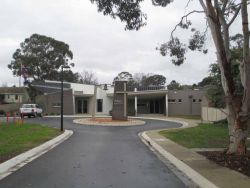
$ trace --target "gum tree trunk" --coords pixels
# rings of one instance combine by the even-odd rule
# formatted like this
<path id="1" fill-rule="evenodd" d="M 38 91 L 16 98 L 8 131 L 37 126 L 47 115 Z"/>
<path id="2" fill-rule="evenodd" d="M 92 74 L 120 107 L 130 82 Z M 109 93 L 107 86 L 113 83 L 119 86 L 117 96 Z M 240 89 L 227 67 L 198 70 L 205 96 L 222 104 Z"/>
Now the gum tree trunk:
<path id="1" fill-rule="evenodd" d="M 230 153 L 245 154 L 246 152 L 246 141 L 248 133 L 248 130 L 250 126 L 249 116 L 250 106 L 250 62 L 249 41 L 249 34 L 248 19 L 247 4 L 247 0 L 241 0 L 241 8 L 242 26 L 244 43 L 243 44 L 243 60 L 240 65 L 240 68 L 241 82 L 244 89 L 243 95 L 242 99 L 240 112 L 237 115 L 237 117 L 235 123 L 234 128 L 230 137 L 230 146 L 228 152 Z"/>
<path id="2" fill-rule="evenodd" d="M 219 67 L 220 67 L 222 84 L 226 99 L 226 105 L 228 112 L 227 118 L 228 122 L 228 126 L 230 139 L 229 147 L 227 153 L 230 154 L 235 154 L 242 155 L 246 153 L 246 148 L 247 130 L 249 126 L 250 92 L 249 93 L 250 85 L 250 68 L 249 45 L 249 32 L 248 25 L 247 4 L 246 0 L 241 0 L 241 7 L 242 21 L 244 41 L 243 52 L 243 60 L 240 66 L 240 70 L 242 85 L 244 89 L 244 93 L 243 97 L 237 96 L 235 90 L 235 86 L 232 75 L 231 70 L 231 56 L 229 48 L 229 28 L 232 23 L 227 23 L 223 13 L 219 6 L 218 1 L 214 0 L 212 4 L 212 0 L 205 0 L 205 4 L 203 0 L 200 0 L 200 3 L 204 10 L 206 15 L 216 49 L 217 53 L 217 59 Z"/>

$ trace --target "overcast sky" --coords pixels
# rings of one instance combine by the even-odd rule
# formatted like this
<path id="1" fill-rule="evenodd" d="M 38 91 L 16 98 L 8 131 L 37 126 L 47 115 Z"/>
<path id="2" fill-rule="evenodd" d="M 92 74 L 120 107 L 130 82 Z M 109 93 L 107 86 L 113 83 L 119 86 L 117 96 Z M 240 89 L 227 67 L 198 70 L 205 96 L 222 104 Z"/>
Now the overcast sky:
<path id="1" fill-rule="evenodd" d="M 24 39 L 29 37 L 34 33 L 48 36 L 64 42 L 68 44 L 74 55 L 73 61 L 75 64 L 73 71 L 81 72 L 84 70 L 92 71 L 97 75 L 99 83 L 111 83 L 114 77 L 121 71 L 127 71 L 133 74 L 138 72 L 162 74 L 167 78 L 167 84 L 173 79 L 183 84 L 192 84 L 201 81 L 208 73 L 209 64 L 214 63 L 216 59 L 211 37 L 208 37 L 208 46 L 209 52 L 206 56 L 201 53 L 193 52 L 188 54 L 185 64 L 181 66 L 176 66 L 171 63 L 169 57 L 163 57 L 155 49 L 157 45 L 168 40 L 172 29 L 179 22 L 180 18 L 184 13 L 186 4 L 179 0 L 165 8 L 157 7 L 153 7 L 150 0 L 146 0 L 142 7 L 148 16 L 147 26 L 138 31 L 124 31 L 124 24 L 117 19 L 116 20 L 97 12 L 97 7 L 88 0 L 1 0 L 0 13 L 1 30 L 0 35 L 0 66 L 1 70 L 0 79 L 0 84 L 10 84 L 18 83 L 18 78 L 13 76 L 11 71 L 7 67 L 12 58 L 13 53 Z M 204 28 L 204 14 L 196 15 L 192 16 L 193 25 L 200 28 Z M 186 31 L 178 30 L 175 34 L 184 39 L 189 35 Z M 190 5 L 189 9 L 201 9 L 197 0 Z"/>

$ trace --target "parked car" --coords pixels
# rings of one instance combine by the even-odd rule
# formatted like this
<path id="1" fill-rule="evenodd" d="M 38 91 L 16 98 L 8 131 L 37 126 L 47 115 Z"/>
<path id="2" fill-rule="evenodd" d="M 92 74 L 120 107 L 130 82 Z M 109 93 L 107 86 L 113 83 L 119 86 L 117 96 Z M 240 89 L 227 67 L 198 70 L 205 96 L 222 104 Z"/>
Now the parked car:
<path id="1" fill-rule="evenodd" d="M 39 116 L 42 117 L 43 111 L 41 107 L 38 106 L 40 105 L 34 104 L 23 104 L 20 109 L 20 114 L 24 116 L 28 116 L 30 118 L 31 116 L 35 117 Z"/>

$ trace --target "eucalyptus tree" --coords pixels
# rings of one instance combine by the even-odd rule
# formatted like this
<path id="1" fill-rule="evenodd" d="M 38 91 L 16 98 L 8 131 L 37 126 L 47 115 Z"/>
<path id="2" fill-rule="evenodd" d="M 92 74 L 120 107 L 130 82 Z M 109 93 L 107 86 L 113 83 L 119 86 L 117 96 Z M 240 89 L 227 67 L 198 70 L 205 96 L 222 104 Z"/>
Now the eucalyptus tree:
<path id="1" fill-rule="evenodd" d="M 115 83 L 115 81 L 126 81 L 131 82 L 133 79 L 133 77 L 131 73 L 124 71 L 122 72 L 121 72 L 113 79 L 113 83 Z"/>
<path id="2" fill-rule="evenodd" d="M 199 3 L 201 8 L 200 10 L 194 10 L 187 13 L 180 18 L 180 22 L 175 27 L 170 35 L 170 40 L 160 45 L 158 48 L 162 55 L 168 55 L 172 57 L 172 63 L 179 65 L 183 64 L 185 60 L 185 55 L 188 50 L 197 50 L 207 54 L 207 49 L 204 48 L 206 37 L 206 31 L 204 32 L 191 27 L 192 23 L 189 17 L 192 14 L 201 14 L 205 15 L 204 25 L 206 23 L 208 24 L 216 50 L 217 62 L 221 72 L 221 80 L 226 100 L 226 106 L 228 110 L 227 116 L 230 139 L 228 153 L 235 153 L 240 155 L 246 153 L 246 140 L 248 132 L 247 130 L 250 126 L 250 120 L 249 116 L 250 108 L 250 63 L 249 40 L 248 10 L 249 0 L 197 0 L 199 1 L 186 0 L 187 7 L 191 3 Z M 146 25 L 147 15 L 141 9 L 141 4 L 144 0 L 90 0 L 91 2 L 96 4 L 98 8 L 98 11 L 103 12 L 104 15 L 109 15 L 114 18 L 119 18 L 121 21 L 126 23 L 125 30 L 137 30 Z M 242 24 L 241 24 L 243 39 L 243 44 L 242 53 L 243 59 L 240 63 L 240 72 L 241 82 L 243 89 L 243 96 L 237 94 L 231 67 L 232 61 L 230 47 L 230 27 L 234 24 L 237 17 L 241 17 Z M 179 38 L 173 35 L 177 27 L 185 29 L 190 29 L 193 33 L 188 44 L 183 44 Z M 173 0 L 152 0 L 153 6 L 157 6 L 166 7 L 168 4 L 176 2 Z"/>
<path id="3" fill-rule="evenodd" d="M 25 69 L 27 74 L 35 80 L 43 80 L 47 79 L 54 80 L 60 80 L 61 66 L 66 65 L 71 67 L 75 64 L 68 61 L 73 59 L 73 52 L 69 49 L 69 45 L 63 42 L 47 36 L 36 34 L 34 34 L 27 38 L 20 44 L 20 48 L 16 49 L 13 55 L 13 59 L 9 65 L 8 63 L 8 68 L 12 70 L 13 74 L 17 76 L 23 71 L 20 69 Z M 71 70 L 65 70 L 64 77 L 69 79 L 69 81 L 77 81 L 78 75 L 73 73 Z"/>
<path id="4" fill-rule="evenodd" d="M 170 90 L 180 90 L 184 88 L 182 87 L 181 84 L 174 80 L 173 80 L 167 85 L 167 89 Z"/>

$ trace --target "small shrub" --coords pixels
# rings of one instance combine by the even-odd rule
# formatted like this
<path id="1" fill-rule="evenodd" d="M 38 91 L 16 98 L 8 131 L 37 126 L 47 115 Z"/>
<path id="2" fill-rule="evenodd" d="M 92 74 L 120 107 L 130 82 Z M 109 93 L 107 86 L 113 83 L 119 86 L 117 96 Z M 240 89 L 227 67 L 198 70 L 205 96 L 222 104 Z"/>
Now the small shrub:
<path id="1" fill-rule="evenodd" d="M 110 110 L 109 113 L 110 116 L 112 116 L 112 110 Z"/>
<path id="2" fill-rule="evenodd" d="M 214 122 L 214 125 L 225 126 L 227 126 L 228 122 L 227 123 L 227 119 L 222 119 L 224 120 L 221 120 Z"/>
<path id="3" fill-rule="evenodd" d="M 5 111 L 4 110 L 0 110 L 0 115 L 5 115 Z"/>

